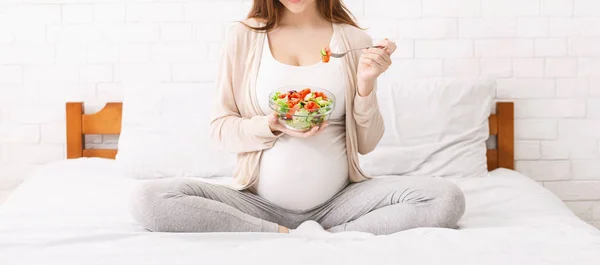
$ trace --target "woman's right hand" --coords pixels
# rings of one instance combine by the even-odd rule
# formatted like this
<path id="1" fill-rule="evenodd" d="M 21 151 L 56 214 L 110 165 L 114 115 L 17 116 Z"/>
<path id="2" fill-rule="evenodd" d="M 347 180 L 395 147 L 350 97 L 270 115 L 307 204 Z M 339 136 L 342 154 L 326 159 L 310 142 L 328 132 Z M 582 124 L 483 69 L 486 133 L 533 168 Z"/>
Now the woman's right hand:
<path id="1" fill-rule="evenodd" d="M 307 138 L 315 135 L 321 132 L 328 126 L 328 122 L 324 122 L 321 126 L 314 126 L 311 130 L 304 132 L 300 132 L 291 130 L 285 127 L 279 123 L 277 114 L 273 113 L 269 119 L 269 126 L 272 132 L 276 135 L 283 133 L 294 137 L 303 138 Z"/>

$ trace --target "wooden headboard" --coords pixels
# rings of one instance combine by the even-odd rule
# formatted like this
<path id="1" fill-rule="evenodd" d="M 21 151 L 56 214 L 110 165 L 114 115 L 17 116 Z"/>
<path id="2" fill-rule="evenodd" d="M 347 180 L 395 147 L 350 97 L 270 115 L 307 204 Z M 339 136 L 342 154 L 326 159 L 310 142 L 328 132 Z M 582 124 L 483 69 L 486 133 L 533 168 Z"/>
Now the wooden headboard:
<path id="1" fill-rule="evenodd" d="M 105 107 L 100 111 L 94 114 L 83 114 L 83 103 L 79 102 L 71 102 L 66 104 L 67 148 L 67 159 L 83 157 L 97 157 L 114 159 L 118 149 L 85 149 L 84 142 L 85 134 L 120 134 L 121 128 L 122 103 L 107 103 Z M 490 136 L 497 136 L 497 145 L 496 149 L 488 149 L 487 154 L 487 159 L 488 169 L 491 170 L 501 167 L 501 168 L 514 169 L 514 104 L 511 102 L 498 102 L 496 108 L 496 114 L 490 115 L 489 120 Z"/>

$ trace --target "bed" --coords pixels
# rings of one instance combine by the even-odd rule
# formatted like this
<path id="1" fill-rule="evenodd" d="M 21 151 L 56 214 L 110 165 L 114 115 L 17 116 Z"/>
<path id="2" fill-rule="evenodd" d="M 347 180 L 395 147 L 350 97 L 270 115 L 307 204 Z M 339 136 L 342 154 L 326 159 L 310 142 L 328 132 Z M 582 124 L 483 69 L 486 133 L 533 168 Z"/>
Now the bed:
<path id="1" fill-rule="evenodd" d="M 345 233 L 316 238 L 274 234 L 246 233 L 176 234 L 147 232 L 129 217 L 126 203 L 133 188 L 144 180 L 134 179 L 122 173 L 113 159 L 117 150 L 84 149 L 84 134 L 118 134 L 120 129 L 121 103 L 112 103 L 96 114 L 85 115 L 82 103 L 68 103 L 67 108 L 67 155 L 70 159 L 49 164 L 34 173 L 0 207 L 0 265 L 20 264 L 231 264 L 453 264 L 600 264 L 600 231 L 579 219 L 553 194 L 529 178 L 513 170 L 513 103 L 498 103 L 496 114 L 490 117 L 490 134 L 497 137 L 497 149 L 488 151 L 489 174 L 484 177 L 450 179 L 464 190 L 468 206 L 466 213 L 459 223 L 459 229 L 418 228 L 383 237 L 359 233 Z M 211 178 L 204 181 L 222 183 L 232 180 L 228 178 Z"/>

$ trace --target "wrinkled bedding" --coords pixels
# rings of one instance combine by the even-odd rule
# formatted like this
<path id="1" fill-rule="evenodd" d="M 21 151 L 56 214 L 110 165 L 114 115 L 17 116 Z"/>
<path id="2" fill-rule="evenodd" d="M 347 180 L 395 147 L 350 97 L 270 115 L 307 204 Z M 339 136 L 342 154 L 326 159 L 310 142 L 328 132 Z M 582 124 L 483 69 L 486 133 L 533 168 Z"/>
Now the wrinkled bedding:
<path id="1" fill-rule="evenodd" d="M 0 208 L 0 265 L 45 264 L 118 264 L 139 265 L 166 264 L 377 264 L 571 264 L 600 265 L 600 231 L 577 218 L 558 198 L 528 177 L 511 170 L 498 169 L 483 177 L 452 180 L 464 190 L 467 201 L 467 210 L 457 230 L 430 228 L 413 229 L 387 236 L 376 236 L 360 233 L 345 233 L 316 238 L 285 235 L 252 233 L 174 234 L 147 232 L 134 222 L 128 213 L 127 204 L 131 190 L 142 181 L 121 174 L 114 161 L 95 158 L 85 158 L 54 163 L 43 167 L 21 185 Z M 207 179 L 211 182 L 226 182 L 230 179 Z"/>

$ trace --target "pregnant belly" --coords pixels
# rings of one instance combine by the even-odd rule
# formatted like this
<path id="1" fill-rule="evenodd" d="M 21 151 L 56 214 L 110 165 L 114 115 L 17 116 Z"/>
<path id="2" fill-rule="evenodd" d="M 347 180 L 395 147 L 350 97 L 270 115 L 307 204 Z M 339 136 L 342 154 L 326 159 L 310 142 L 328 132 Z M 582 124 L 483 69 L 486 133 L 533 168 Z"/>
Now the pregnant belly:
<path id="1" fill-rule="evenodd" d="M 348 181 L 348 163 L 345 142 L 345 134 L 343 128 L 336 128 L 332 126 L 317 136 L 305 139 L 282 136 L 273 147 L 263 152 L 260 164 L 260 174 L 256 190 L 258 195 L 283 208 L 294 210 L 306 210 L 311 209 L 324 203 L 346 186 Z"/>

